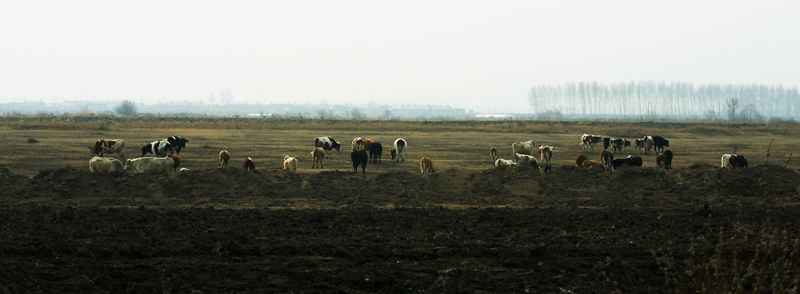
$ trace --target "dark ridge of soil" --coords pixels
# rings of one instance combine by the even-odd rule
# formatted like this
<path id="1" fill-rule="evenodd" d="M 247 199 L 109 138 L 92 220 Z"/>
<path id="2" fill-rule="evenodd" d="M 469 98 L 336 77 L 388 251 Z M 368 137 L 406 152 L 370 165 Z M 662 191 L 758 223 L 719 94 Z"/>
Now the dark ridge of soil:
<path id="1" fill-rule="evenodd" d="M 44 170 L 31 179 L 0 169 L 0 293 L 44 292 L 49 293 L 264 292 L 363 293 L 383 292 L 502 293 L 586 293 L 618 290 L 629 293 L 688 292 L 690 285 L 668 285 L 655 257 L 668 250 L 680 266 L 687 261 L 704 262 L 714 253 L 721 231 L 733 231 L 750 239 L 743 247 L 744 256 L 754 256 L 762 227 L 777 228 L 796 239 L 800 226 L 798 198 L 800 176 L 792 170 L 773 165 L 732 171 L 703 165 L 665 171 L 648 168 L 624 167 L 613 173 L 562 165 L 546 175 L 526 167 L 501 167 L 478 172 L 447 168 L 424 178 L 415 173 L 397 172 L 356 175 L 349 171 L 324 171 L 313 174 L 297 174 L 267 169 L 249 172 L 233 168 L 200 170 L 170 175 L 95 174 L 71 168 Z"/>

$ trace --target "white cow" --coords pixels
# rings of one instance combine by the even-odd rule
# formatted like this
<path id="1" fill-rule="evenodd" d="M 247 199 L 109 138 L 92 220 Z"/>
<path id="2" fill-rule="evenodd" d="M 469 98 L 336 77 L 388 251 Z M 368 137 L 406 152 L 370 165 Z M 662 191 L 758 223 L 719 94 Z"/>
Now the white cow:
<path id="1" fill-rule="evenodd" d="M 120 159 L 123 160 L 125 159 L 125 144 L 123 140 L 119 139 L 102 139 L 96 141 L 93 145 L 89 147 L 91 154 L 97 156 L 102 157 L 106 154 L 118 154 Z"/>
<path id="2" fill-rule="evenodd" d="M 297 159 L 288 155 L 285 155 L 283 165 L 283 169 L 286 170 L 293 172 L 293 173 L 296 172 L 297 164 Z"/>
<path id="3" fill-rule="evenodd" d="M 512 156 L 513 160 L 517 160 L 515 154 L 519 153 L 522 154 L 533 155 L 534 145 L 534 140 L 529 140 L 531 141 L 517 142 L 512 143 Z"/>
<path id="4" fill-rule="evenodd" d="M 93 157 L 89 162 L 89 168 L 92 173 L 119 173 L 124 171 L 122 164 L 118 159 L 106 157 Z"/>
<path id="5" fill-rule="evenodd" d="M 139 174 L 143 173 L 160 174 L 168 175 L 173 171 L 174 162 L 172 158 L 166 157 L 139 157 L 141 158 L 129 159 L 125 161 L 124 170 L 133 170 L 134 173 Z"/>
<path id="6" fill-rule="evenodd" d="M 643 139 L 644 140 L 644 144 L 645 154 L 650 154 L 650 151 L 653 147 L 654 149 L 654 140 L 652 136 L 644 136 Z"/>
<path id="7" fill-rule="evenodd" d="M 398 162 L 402 161 L 403 162 L 404 162 L 404 158 L 405 150 L 408 145 L 406 141 L 402 138 L 399 138 L 394 141 L 394 148 L 391 152 L 391 156 L 393 161 L 396 157 Z"/>
<path id="8" fill-rule="evenodd" d="M 530 155 L 517 153 L 515 156 L 516 161 L 516 165 L 529 166 L 538 169 L 539 165 L 535 157 Z"/>
<path id="9" fill-rule="evenodd" d="M 495 165 L 496 167 L 503 166 L 508 166 L 517 165 L 512 160 L 508 160 L 500 158 L 499 158 L 495 161 Z"/>

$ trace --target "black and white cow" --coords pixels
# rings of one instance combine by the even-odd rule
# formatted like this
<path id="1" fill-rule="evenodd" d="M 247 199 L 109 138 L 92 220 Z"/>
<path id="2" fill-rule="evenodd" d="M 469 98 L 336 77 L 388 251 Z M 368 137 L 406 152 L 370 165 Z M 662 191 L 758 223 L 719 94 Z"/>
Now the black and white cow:
<path id="1" fill-rule="evenodd" d="M 724 167 L 733 168 L 743 168 L 748 167 L 748 163 L 745 157 L 741 155 L 733 154 L 724 154 L 721 159 L 721 167 L 726 168 Z"/>
<path id="2" fill-rule="evenodd" d="M 614 159 L 612 163 L 613 169 L 615 170 L 624 164 L 631 166 L 641 167 L 643 163 L 643 162 L 642 158 L 637 156 L 630 155 L 626 158 L 622 159 Z"/>
<path id="3" fill-rule="evenodd" d="M 175 153 L 179 154 L 182 148 L 186 148 L 186 143 L 190 141 L 189 140 L 181 137 L 179 136 L 174 136 L 167 138 L 166 142 L 167 141 L 170 145 L 171 144 L 174 149 Z"/>
<path id="4" fill-rule="evenodd" d="M 142 158 L 148 153 L 150 153 L 157 157 L 166 157 L 168 152 L 171 154 L 173 153 L 173 146 L 167 141 L 158 140 L 146 145 L 142 146 Z"/>
<path id="5" fill-rule="evenodd" d="M 358 174 L 357 173 L 358 166 L 361 165 L 362 169 L 362 174 L 365 174 L 365 168 L 369 160 L 367 152 L 364 150 L 359 150 L 357 151 L 352 151 L 351 154 L 351 160 L 353 164 L 354 173 Z"/>
<path id="6" fill-rule="evenodd" d="M 624 148 L 631 145 L 631 142 L 623 138 L 614 138 L 610 139 L 610 142 L 612 149 L 615 153 L 624 151 Z"/>
<path id="7" fill-rule="evenodd" d="M 331 157 L 331 153 L 333 152 L 329 152 L 333 149 L 337 149 L 337 154 L 340 150 L 340 144 L 337 142 L 331 137 L 318 137 L 316 138 L 315 139 L 315 147 L 319 147 L 323 148 L 326 152 L 326 158 L 330 159 Z"/>
<path id="8" fill-rule="evenodd" d="M 664 147 L 670 147 L 669 144 L 669 140 L 667 140 L 660 136 L 652 136 L 652 141 L 655 148 L 656 153 L 662 152 L 664 151 Z"/>

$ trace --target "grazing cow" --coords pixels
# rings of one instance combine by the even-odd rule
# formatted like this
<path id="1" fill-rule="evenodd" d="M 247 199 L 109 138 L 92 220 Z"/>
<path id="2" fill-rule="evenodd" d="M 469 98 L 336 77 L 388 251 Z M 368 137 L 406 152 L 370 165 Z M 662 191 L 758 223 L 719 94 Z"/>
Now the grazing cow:
<path id="1" fill-rule="evenodd" d="M 383 149 L 382 144 L 378 142 L 374 142 L 370 144 L 369 156 L 371 163 L 375 164 L 381 162 L 382 153 Z"/>
<path id="2" fill-rule="evenodd" d="M 522 154 L 517 153 L 516 155 L 515 153 L 516 160 L 516 164 L 518 165 L 525 166 L 529 166 L 534 168 L 539 169 L 540 167 L 535 157 L 530 155 Z"/>
<path id="3" fill-rule="evenodd" d="M 173 172 L 177 171 L 178 167 L 179 167 L 181 162 L 181 158 L 176 154 L 171 154 L 167 156 L 173 159 Z"/>
<path id="4" fill-rule="evenodd" d="M 611 137 L 610 142 L 612 149 L 615 153 L 624 151 L 624 148 L 631 145 L 631 142 L 626 139 L 622 138 L 612 138 Z"/>
<path id="5" fill-rule="evenodd" d="M 600 155 L 601 157 L 601 161 L 605 166 L 606 170 L 613 170 L 613 168 L 612 163 L 614 159 L 614 155 L 613 151 L 607 150 L 603 150 Z"/>
<path id="6" fill-rule="evenodd" d="M 323 147 L 317 147 L 313 149 L 311 153 L 312 157 L 312 169 L 319 167 L 319 168 L 323 168 L 323 159 L 325 156 L 325 151 Z"/>
<path id="7" fill-rule="evenodd" d="M 667 140 L 660 136 L 652 136 L 653 144 L 655 147 L 655 152 L 662 152 L 664 151 L 664 147 L 670 147 L 669 144 L 669 140 Z"/>
<path id="8" fill-rule="evenodd" d="M 666 150 L 660 154 L 656 156 L 655 160 L 656 160 L 657 167 L 661 169 L 671 169 L 671 165 L 673 157 L 673 155 L 671 151 L 670 150 Z"/>
<path id="9" fill-rule="evenodd" d="M 590 169 L 593 167 L 597 167 L 603 170 L 603 171 L 607 171 L 606 170 L 605 164 L 599 161 L 591 160 L 586 160 L 582 162 L 582 166 L 588 168 L 586 169 Z"/>
<path id="10" fill-rule="evenodd" d="M 175 154 L 179 154 L 182 148 L 186 148 L 186 143 L 190 141 L 189 140 L 181 137 L 179 136 L 173 136 L 166 139 L 166 141 L 170 143 L 173 147 L 175 150 Z"/>
<path id="11" fill-rule="evenodd" d="M 650 154 L 650 150 L 653 148 L 654 144 L 653 136 L 644 136 L 642 140 L 644 141 L 644 144 L 645 154 Z"/>
<path id="12" fill-rule="evenodd" d="M 743 155 L 739 155 L 733 154 L 735 155 L 732 155 L 730 160 L 732 168 L 746 168 L 748 167 L 748 163 L 746 159 Z"/>
<path id="13" fill-rule="evenodd" d="M 432 159 L 428 157 L 422 157 L 420 161 L 421 174 L 424 176 L 426 174 L 433 173 L 435 172 Z"/>
<path id="14" fill-rule="evenodd" d="M 255 169 L 255 164 L 252 158 L 250 157 L 248 157 L 244 160 L 243 165 L 243 169 L 245 169 L 249 171 L 254 171 Z"/>
<path id="15" fill-rule="evenodd" d="M 95 142 L 90 148 L 91 154 L 96 156 L 103 157 L 103 153 L 110 154 L 119 154 L 120 159 L 124 160 L 125 156 L 125 145 L 123 140 L 119 139 L 100 139 Z"/>
<path id="16" fill-rule="evenodd" d="M 642 150 L 645 146 L 645 140 L 643 139 L 634 139 L 634 147 L 637 152 L 637 153 L 641 154 L 642 152 Z"/>
<path id="17" fill-rule="evenodd" d="M 588 152 L 589 148 L 593 150 L 593 144 L 599 143 L 602 138 L 601 136 L 592 135 L 588 134 L 583 134 L 581 138 L 581 141 L 580 146 L 583 148 L 584 152 Z"/>
<path id="18" fill-rule="evenodd" d="M 154 174 L 160 174 L 169 175 L 173 169 L 174 163 L 173 159 L 168 157 L 139 157 L 141 158 L 129 159 L 125 161 L 124 170 L 133 170 L 134 173 L 139 174 L 145 173 Z"/>
<path id="19" fill-rule="evenodd" d="M 230 159 L 230 155 L 228 151 L 227 150 L 223 150 L 219 152 L 219 159 L 218 166 L 222 166 L 227 167 L 228 163 L 228 162 Z"/>
<path id="20" fill-rule="evenodd" d="M 90 172 L 95 173 L 119 173 L 124 171 L 122 164 L 118 159 L 105 157 L 93 157 L 89 162 L 89 166 Z"/>
<path id="21" fill-rule="evenodd" d="M 587 159 L 589 158 L 585 155 L 583 154 L 579 154 L 575 159 L 576 164 L 579 166 L 584 166 L 582 165 L 583 161 L 589 160 Z"/>
<path id="22" fill-rule="evenodd" d="M 511 160 L 501 159 L 503 158 L 499 158 L 495 161 L 495 165 L 496 167 L 505 166 L 509 166 L 516 165 L 516 163 Z"/>
<path id="23" fill-rule="evenodd" d="M 391 152 L 392 159 L 393 161 L 396 157 L 398 162 L 402 161 L 403 163 L 404 161 L 404 156 L 405 150 L 408 145 L 406 141 L 402 138 L 399 138 L 394 141 L 394 148 Z"/>
<path id="24" fill-rule="evenodd" d="M 283 163 L 283 169 L 294 173 L 296 172 L 297 164 L 297 159 L 288 155 L 285 155 Z"/>
<path id="25" fill-rule="evenodd" d="M 607 138 L 603 138 L 603 142 L 604 150 L 608 150 L 610 145 L 611 138 L 605 137 Z"/>
<path id="26" fill-rule="evenodd" d="M 744 156 L 740 155 L 732 154 L 724 154 L 721 158 L 721 168 L 725 168 L 725 167 L 734 169 L 739 168 L 748 167 L 747 161 Z"/>
<path id="27" fill-rule="evenodd" d="M 490 157 L 492 158 L 492 162 L 495 162 L 497 159 L 497 149 L 495 147 L 491 147 L 490 150 Z"/>
<path id="28" fill-rule="evenodd" d="M 337 142 L 331 137 L 319 137 L 315 138 L 315 148 L 320 147 L 324 149 L 324 151 L 327 151 L 327 158 L 331 158 L 331 154 L 332 154 L 331 150 L 336 149 L 338 154 L 340 150 L 340 144 Z"/>
<path id="29" fill-rule="evenodd" d="M 533 140 L 529 140 L 531 141 L 517 142 L 512 143 L 512 160 L 515 160 L 515 154 L 519 153 L 522 154 L 533 155 L 534 149 L 535 151 L 534 144 L 535 143 Z"/>
<path id="30" fill-rule="evenodd" d="M 551 161 L 553 146 L 541 146 L 538 148 L 538 152 L 540 155 L 541 161 L 543 166 L 547 167 L 551 167 Z"/>
<path id="31" fill-rule="evenodd" d="M 168 150 L 171 155 L 173 152 L 173 146 L 167 141 L 158 140 L 142 147 L 142 158 L 148 153 L 152 153 L 155 157 L 165 157 L 168 155 L 167 152 Z"/>
<path id="32" fill-rule="evenodd" d="M 642 166 L 642 158 L 637 156 L 629 155 L 627 158 L 623 159 L 614 159 L 612 162 L 612 166 L 614 170 L 615 170 L 624 164 L 626 164 L 630 166 L 638 166 L 638 167 Z"/>
<path id="33" fill-rule="evenodd" d="M 355 151 L 351 152 L 351 160 L 353 165 L 354 173 L 357 174 L 357 170 L 359 165 L 361 165 L 362 169 L 362 174 L 365 174 L 365 168 L 369 159 L 368 156 L 367 152 L 364 150 L 358 150 L 360 151 Z"/>
<path id="34" fill-rule="evenodd" d="M 356 151 L 365 150 L 364 147 L 364 139 L 360 137 L 356 137 L 358 138 L 354 138 L 351 143 L 351 151 Z"/>

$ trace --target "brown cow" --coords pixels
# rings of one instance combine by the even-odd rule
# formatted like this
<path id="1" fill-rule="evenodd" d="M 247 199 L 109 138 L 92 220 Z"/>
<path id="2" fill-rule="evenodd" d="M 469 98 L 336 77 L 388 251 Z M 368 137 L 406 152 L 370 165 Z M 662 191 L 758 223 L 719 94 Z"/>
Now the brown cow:
<path id="1" fill-rule="evenodd" d="M 420 163 L 421 172 L 423 176 L 426 174 L 433 173 L 435 172 L 432 159 L 428 157 L 425 157 L 421 158 Z"/>
<path id="2" fill-rule="evenodd" d="M 605 165 L 602 162 L 593 160 L 586 160 L 582 162 L 583 167 L 590 169 L 593 167 L 598 167 L 602 169 L 604 171 L 606 171 Z"/>
<path id="3" fill-rule="evenodd" d="M 612 151 L 608 150 L 603 150 L 600 155 L 601 157 L 601 161 L 605 166 L 607 171 L 608 170 L 613 170 L 613 166 L 612 165 L 614 158 L 614 154 Z"/>
<path id="4" fill-rule="evenodd" d="M 220 150 L 219 157 L 218 166 L 222 166 L 227 167 L 228 163 L 228 162 L 230 159 L 230 155 L 228 151 L 226 150 L 222 150 L 221 152 Z"/>
<path id="5" fill-rule="evenodd" d="M 250 157 L 246 157 L 248 158 L 244 160 L 243 165 L 243 169 L 245 169 L 249 171 L 254 171 L 255 169 L 255 165 L 253 159 Z"/>
<path id="6" fill-rule="evenodd" d="M 351 151 L 353 152 L 363 150 L 365 150 L 364 143 L 364 139 L 360 137 L 356 137 L 358 138 L 354 138 L 351 143 Z"/>
<path id="7" fill-rule="evenodd" d="M 490 157 L 492 158 L 492 162 L 496 162 L 497 158 L 497 149 L 495 147 L 491 147 L 490 150 Z"/>
<path id="8" fill-rule="evenodd" d="M 673 153 L 669 150 L 665 150 L 665 151 L 655 157 L 657 167 L 661 169 L 671 169 L 671 165 L 673 157 Z"/>
<path id="9" fill-rule="evenodd" d="M 168 157 L 173 159 L 174 164 L 173 165 L 173 172 L 177 170 L 180 165 L 181 161 L 181 158 L 176 154 L 172 154 L 168 155 Z"/>
<path id="10" fill-rule="evenodd" d="M 553 146 L 541 146 L 538 148 L 538 152 L 540 155 L 540 160 L 543 167 L 551 167 L 551 161 Z"/>
<path id="11" fill-rule="evenodd" d="M 643 139 L 634 139 L 634 144 L 633 142 L 634 148 L 638 151 L 636 152 L 640 154 L 642 153 L 642 149 L 644 149 L 645 145 L 645 140 Z"/>
<path id="12" fill-rule="evenodd" d="M 588 160 L 588 157 L 583 154 L 579 154 L 575 159 L 577 165 L 579 166 L 583 166 L 582 163 L 587 160 Z"/>
<path id="13" fill-rule="evenodd" d="M 325 152 L 324 148 L 320 147 L 318 147 L 313 149 L 311 153 L 312 157 L 312 169 L 315 168 L 320 167 L 318 168 L 323 168 L 323 158 L 325 158 Z"/>

